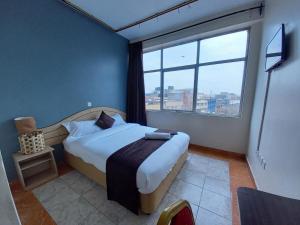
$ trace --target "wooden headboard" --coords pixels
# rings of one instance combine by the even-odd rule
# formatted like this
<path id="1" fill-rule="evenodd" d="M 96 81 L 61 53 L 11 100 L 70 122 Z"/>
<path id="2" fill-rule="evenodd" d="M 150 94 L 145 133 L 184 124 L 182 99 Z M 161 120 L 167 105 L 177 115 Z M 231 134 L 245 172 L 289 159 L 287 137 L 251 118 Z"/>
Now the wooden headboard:
<path id="1" fill-rule="evenodd" d="M 41 128 L 44 134 L 45 138 L 46 145 L 52 146 L 53 145 L 62 143 L 63 140 L 68 136 L 68 132 L 67 131 L 62 125 L 62 123 L 72 121 L 79 121 L 96 119 L 101 113 L 103 111 L 109 115 L 110 115 L 120 114 L 125 120 L 126 116 L 127 115 L 123 112 L 119 110 L 111 108 L 105 107 L 97 107 L 95 108 L 91 108 L 74 114 L 68 117 L 57 123 L 47 127 Z"/>

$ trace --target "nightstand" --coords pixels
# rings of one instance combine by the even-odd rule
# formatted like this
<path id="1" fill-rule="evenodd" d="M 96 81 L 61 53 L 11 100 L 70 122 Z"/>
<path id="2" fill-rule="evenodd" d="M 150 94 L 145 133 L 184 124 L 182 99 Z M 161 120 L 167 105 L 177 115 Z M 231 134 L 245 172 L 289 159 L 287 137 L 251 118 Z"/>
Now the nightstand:
<path id="1" fill-rule="evenodd" d="M 15 163 L 18 176 L 21 183 L 23 187 L 27 190 L 31 189 L 49 181 L 57 177 L 58 177 L 57 167 L 55 161 L 53 154 L 54 148 L 48 146 L 42 151 L 37 153 L 26 155 L 18 152 L 18 153 L 13 154 L 13 158 Z"/>

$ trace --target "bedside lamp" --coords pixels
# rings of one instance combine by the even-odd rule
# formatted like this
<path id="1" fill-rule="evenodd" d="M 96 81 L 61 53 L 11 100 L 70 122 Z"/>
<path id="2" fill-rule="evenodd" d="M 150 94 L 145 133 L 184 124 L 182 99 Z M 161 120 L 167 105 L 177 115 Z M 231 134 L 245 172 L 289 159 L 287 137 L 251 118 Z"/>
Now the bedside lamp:
<path id="1" fill-rule="evenodd" d="M 20 135 L 30 133 L 33 131 L 34 131 L 38 128 L 36 128 L 36 123 L 34 118 L 32 117 L 19 117 L 14 119 L 17 130 L 19 134 Z"/>

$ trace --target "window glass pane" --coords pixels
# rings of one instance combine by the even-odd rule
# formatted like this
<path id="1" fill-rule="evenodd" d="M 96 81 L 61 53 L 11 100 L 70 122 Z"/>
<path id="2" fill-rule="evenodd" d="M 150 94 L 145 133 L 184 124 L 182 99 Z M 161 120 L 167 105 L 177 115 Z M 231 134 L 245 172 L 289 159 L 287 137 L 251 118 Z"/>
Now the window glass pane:
<path id="1" fill-rule="evenodd" d="M 160 72 L 155 72 L 153 73 L 146 73 L 144 74 L 145 92 L 145 97 L 146 109 L 149 110 L 160 110 Z"/>
<path id="2" fill-rule="evenodd" d="M 148 52 L 150 53 L 144 53 L 143 56 L 143 65 L 144 71 L 154 70 L 156 69 L 160 69 L 161 59 L 161 50 L 157 50 L 159 51 Z"/>
<path id="3" fill-rule="evenodd" d="M 246 56 L 247 40 L 248 31 L 242 31 L 241 32 L 237 32 L 211 38 L 200 41 L 200 53 L 199 62 L 202 63 L 217 61 L 224 60 L 228 59 L 241 58 Z"/>
<path id="4" fill-rule="evenodd" d="M 197 42 L 191 42 L 193 43 L 189 43 L 172 47 L 164 49 L 163 52 L 163 67 L 166 68 L 181 66 L 194 64 L 196 63 L 197 47 Z"/>
<path id="5" fill-rule="evenodd" d="M 199 67 L 198 82 L 198 88 L 196 109 L 198 112 L 215 114 L 222 115 L 235 116 L 239 115 L 242 85 L 243 85 L 244 61 L 240 62 L 237 62 L 204 66 Z"/>
<path id="6" fill-rule="evenodd" d="M 165 72 L 164 75 L 164 101 L 163 105 L 164 109 L 179 110 L 192 110 L 193 102 L 193 96 L 194 78 L 194 74 L 195 70 L 193 69 L 190 69 L 186 70 L 182 70 L 169 72 Z"/>

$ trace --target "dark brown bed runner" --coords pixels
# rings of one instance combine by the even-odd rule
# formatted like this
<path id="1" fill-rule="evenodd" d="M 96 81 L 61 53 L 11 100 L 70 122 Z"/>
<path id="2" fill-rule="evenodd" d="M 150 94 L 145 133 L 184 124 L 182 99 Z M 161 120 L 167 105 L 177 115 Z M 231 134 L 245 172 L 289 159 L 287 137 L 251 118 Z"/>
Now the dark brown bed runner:
<path id="1" fill-rule="evenodd" d="M 150 140 L 142 138 L 124 147 L 117 151 L 113 154 L 107 159 L 106 168 L 107 195 L 108 200 L 112 200 L 116 201 L 137 215 L 139 213 L 140 203 L 140 198 L 138 190 L 136 183 L 136 177 L 137 171 L 139 167 L 148 156 L 149 156 L 168 140 Z M 158 130 L 155 132 L 165 132 L 165 130 Z M 172 133 L 170 134 L 176 134 L 176 132 Z"/>

